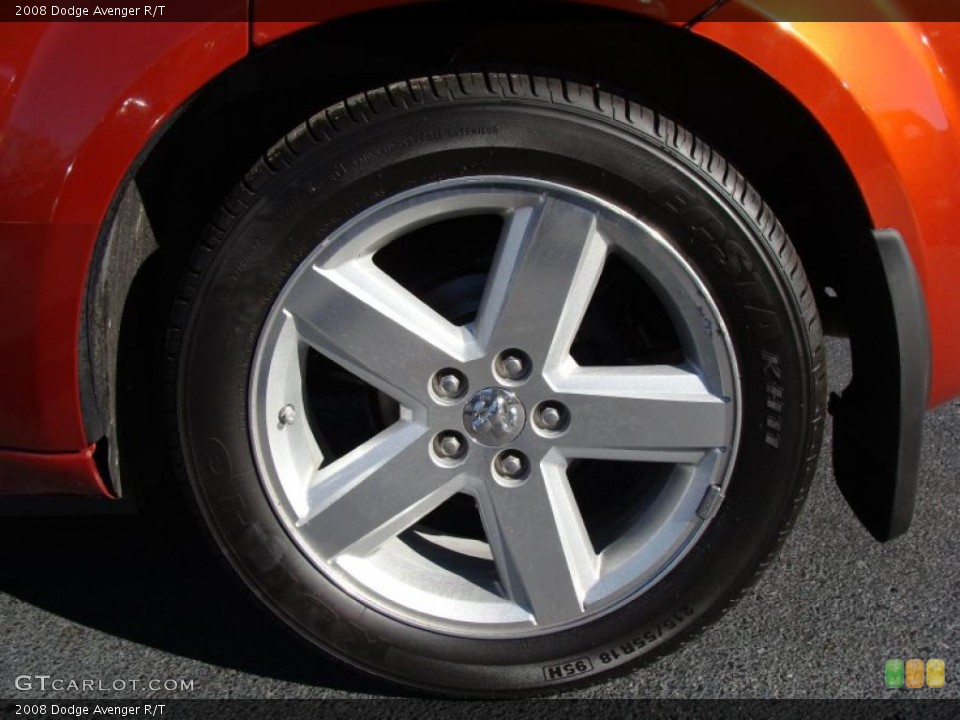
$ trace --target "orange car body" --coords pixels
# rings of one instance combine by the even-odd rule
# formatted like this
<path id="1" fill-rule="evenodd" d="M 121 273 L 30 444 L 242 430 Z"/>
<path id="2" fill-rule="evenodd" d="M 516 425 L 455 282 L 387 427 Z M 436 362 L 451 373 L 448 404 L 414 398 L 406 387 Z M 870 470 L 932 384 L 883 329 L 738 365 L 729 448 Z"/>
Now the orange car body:
<path id="1" fill-rule="evenodd" d="M 100 436 L 87 416 L 91 404 L 84 328 L 86 293 L 98 260 L 97 248 L 127 181 L 186 104 L 228 69 L 301 33 L 305 27 L 362 11 L 417 4 L 411 0 L 340 0 L 323 4 L 306 20 L 292 20 L 302 9 L 299 0 L 224 1 L 216 21 L 105 23 L 36 22 L 3 24 L 0 29 L 0 303 L 5 325 L 0 341 L 0 494 L 73 493 L 105 496 L 116 492 L 94 460 Z M 866 0 L 844 9 L 841 20 L 885 20 L 889 22 L 834 22 L 829 10 L 809 11 L 810 4 L 775 2 L 672 0 L 639 3 L 626 0 L 582 0 L 584 4 L 643 16 L 722 47 L 756 68 L 806 108 L 833 143 L 856 182 L 875 229 L 894 228 L 903 239 L 921 284 L 931 341 L 929 387 L 922 406 L 934 406 L 960 394 L 960 124 L 960 23 L 941 22 L 939 6 L 925 0 L 910 3 L 912 16 L 890 15 L 889 4 Z"/>

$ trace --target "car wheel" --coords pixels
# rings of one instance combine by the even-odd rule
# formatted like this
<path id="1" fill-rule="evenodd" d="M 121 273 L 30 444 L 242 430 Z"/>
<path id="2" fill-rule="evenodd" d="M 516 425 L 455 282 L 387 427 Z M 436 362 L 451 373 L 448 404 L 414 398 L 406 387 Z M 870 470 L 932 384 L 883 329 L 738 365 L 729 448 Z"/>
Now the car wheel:
<path id="1" fill-rule="evenodd" d="M 720 612 L 749 584 L 797 514 L 816 464 L 823 422 L 825 378 L 821 331 L 814 301 L 796 253 L 775 217 L 741 176 L 710 148 L 669 120 L 621 97 L 563 80 L 497 73 L 436 76 L 373 89 L 320 112 L 272 147 L 227 199 L 195 256 L 170 326 L 171 427 L 180 466 L 211 535 L 237 572 L 266 606 L 309 641 L 356 667 L 406 685 L 459 696 L 533 692 L 599 678 L 649 659 Z"/>

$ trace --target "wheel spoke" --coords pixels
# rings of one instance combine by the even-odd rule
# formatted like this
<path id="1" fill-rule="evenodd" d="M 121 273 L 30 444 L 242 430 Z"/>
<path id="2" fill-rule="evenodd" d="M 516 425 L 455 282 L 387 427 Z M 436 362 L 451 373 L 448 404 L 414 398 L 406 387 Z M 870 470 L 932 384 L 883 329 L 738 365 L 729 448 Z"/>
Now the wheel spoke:
<path id="1" fill-rule="evenodd" d="M 541 368 L 550 353 L 565 353 L 572 342 L 600 276 L 606 255 L 606 243 L 596 231 L 596 218 L 593 213 L 572 203 L 550 198 L 533 207 L 517 208 L 505 227 L 476 322 L 476 335 L 489 349 L 497 350 L 509 347 L 523 347 Z"/>
<path id="2" fill-rule="evenodd" d="M 486 532 L 502 583 L 509 597 L 528 610 L 540 625 L 566 621 L 579 616 L 583 610 L 583 597 L 596 579 L 598 562 L 564 471 L 559 465 L 547 463 L 540 467 L 532 467 L 530 477 L 518 487 L 507 487 L 491 484 L 480 496 L 479 504 Z"/>
<path id="3" fill-rule="evenodd" d="M 387 394 L 418 398 L 424 398 L 431 374 L 441 368 L 477 355 L 476 344 L 469 332 L 450 323 L 377 268 L 369 258 L 358 258 L 330 270 L 312 267 L 297 280 L 285 300 L 284 308 L 295 319 L 300 337 L 315 349 Z"/>
<path id="4" fill-rule="evenodd" d="M 307 491 L 308 512 L 297 524 L 324 557 L 331 560 L 343 553 L 361 555 L 371 552 L 412 525 L 455 493 L 461 486 L 453 470 L 440 467 L 431 460 L 424 428 L 413 423 L 400 421 L 316 474 Z"/>
<path id="5" fill-rule="evenodd" d="M 559 391 L 557 398 L 569 408 L 571 418 L 569 431 L 557 441 L 565 457 L 684 463 L 699 463 L 705 451 L 726 446 L 730 441 L 734 421 L 730 404 L 710 393 L 697 374 L 671 365 L 632 368 L 577 368 L 566 373 L 557 382 Z"/>

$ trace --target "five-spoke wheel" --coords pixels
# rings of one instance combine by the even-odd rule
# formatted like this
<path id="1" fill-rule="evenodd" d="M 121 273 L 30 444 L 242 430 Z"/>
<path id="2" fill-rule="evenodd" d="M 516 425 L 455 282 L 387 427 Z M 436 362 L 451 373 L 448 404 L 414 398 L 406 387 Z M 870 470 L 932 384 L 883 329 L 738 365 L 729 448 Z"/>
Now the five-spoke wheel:
<path id="1" fill-rule="evenodd" d="M 353 218 L 302 263 L 281 292 L 264 327 L 254 365 L 250 395 L 251 429 L 259 467 L 292 537 L 325 574 L 365 602 L 408 621 L 468 634 L 517 635 L 581 623 L 642 591 L 684 556 L 708 520 L 700 505 L 723 496 L 738 429 L 738 374 L 724 323 L 693 270 L 657 232 L 623 210 L 582 191 L 544 181 L 515 177 L 469 177 L 430 184 L 385 200 Z M 475 316 L 463 325 L 444 317 L 376 264 L 376 253 L 416 229 L 446 220 L 484 215 L 503 218 L 491 265 Z M 676 363 L 582 367 L 570 352 L 610 256 L 622 257 L 637 283 L 646 283 L 679 330 L 681 357 Z M 328 457 L 312 423 L 277 424 L 278 412 L 324 413 L 324 407 L 311 406 L 306 368 L 308 351 L 315 351 L 398 404 L 398 414 L 372 437 L 340 457 Z M 667 469 L 660 492 L 635 495 L 637 505 L 601 550 L 592 542 L 566 473 L 571 463 L 583 459 L 660 465 Z M 458 494 L 474 499 L 485 535 L 469 543 L 456 530 L 442 534 L 419 523 Z M 450 562 L 438 562 L 436 546 L 446 549 Z M 647 474 L 637 471 L 636 483 L 650 482 Z"/>

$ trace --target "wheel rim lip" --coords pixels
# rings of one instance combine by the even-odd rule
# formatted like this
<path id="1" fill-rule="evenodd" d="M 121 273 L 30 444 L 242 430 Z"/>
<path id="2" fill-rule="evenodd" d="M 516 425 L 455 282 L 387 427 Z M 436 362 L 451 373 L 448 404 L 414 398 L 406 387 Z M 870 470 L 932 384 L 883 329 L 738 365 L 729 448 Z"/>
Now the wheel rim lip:
<path id="1" fill-rule="evenodd" d="M 324 256 L 334 256 L 348 247 L 352 237 L 369 228 L 388 209 L 407 206 L 410 201 L 450 193 L 477 194 L 490 193 L 555 194 L 582 202 L 641 229 L 643 239 L 653 239 L 661 252 L 686 273 L 686 279 L 697 289 L 722 342 L 725 357 L 716 359 L 721 368 L 723 386 L 731 404 L 732 424 L 726 452 L 716 462 L 708 484 L 719 488 L 722 498 L 735 465 L 741 430 L 741 390 L 737 359 L 724 320 L 705 284 L 682 255 L 659 231 L 615 204 L 584 191 L 558 183 L 527 177 L 493 175 L 464 177 L 424 184 L 384 199 L 354 217 L 329 234 L 297 267 L 276 298 L 258 339 L 250 380 L 248 411 L 251 443 L 261 485 L 271 506 L 291 540 L 319 572 L 350 597 L 394 619 L 410 625 L 455 636 L 504 639 L 537 636 L 589 623 L 632 602 L 662 580 L 690 551 L 710 525 L 714 513 L 698 522 L 668 559 L 636 582 L 625 582 L 599 599 L 586 598 L 583 615 L 570 621 L 545 627 L 515 620 L 510 622 L 468 621 L 435 616 L 373 591 L 356 566 L 359 561 L 351 557 L 351 563 L 328 562 L 299 531 L 296 509 L 284 487 L 265 427 L 274 419 L 265 397 L 264 385 L 280 331 L 278 320 L 283 314 L 283 300 L 300 275 Z M 428 410 L 413 403 L 407 411 L 415 418 Z M 470 214 L 495 209 L 483 204 L 461 214 Z M 376 248 L 416 227 L 404 227 Z M 452 404 L 459 408 L 473 395 L 472 391 Z M 503 390 L 514 391 L 516 383 L 503 383 Z M 498 452 L 508 445 L 489 446 Z M 526 405 L 528 416 L 536 403 Z M 525 424 L 534 432 L 530 416 Z M 550 433 L 539 433 L 548 441 Z M 428 224 L 440 218 L 435 218 L 420 224 Z"/>

